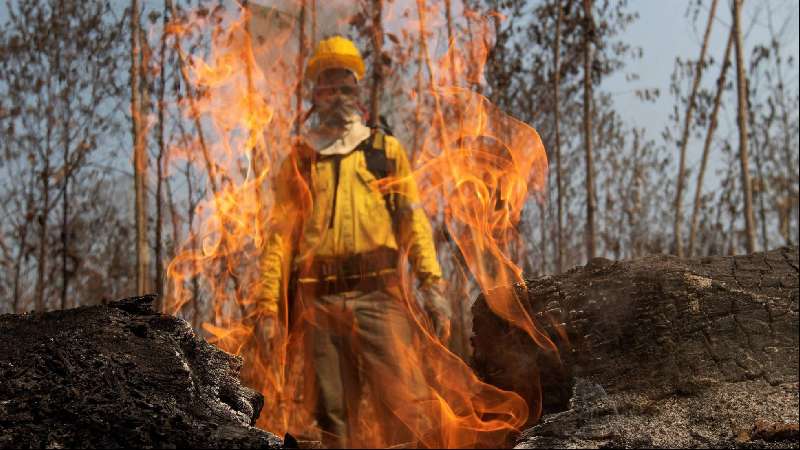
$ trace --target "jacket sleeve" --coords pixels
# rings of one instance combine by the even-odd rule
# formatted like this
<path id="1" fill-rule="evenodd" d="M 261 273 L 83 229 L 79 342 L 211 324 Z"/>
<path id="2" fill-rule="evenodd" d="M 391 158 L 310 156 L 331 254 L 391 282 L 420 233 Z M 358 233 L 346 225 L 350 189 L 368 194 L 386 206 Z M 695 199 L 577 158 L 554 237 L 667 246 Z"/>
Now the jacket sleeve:
<path id="1" fill-rule="evenodd" d="M 292 166 L 291 157 L 287 157 L 281 165 L 277 175 L 273 181 L 273 204 L 267 220 L 264 240 L 259 265 L 260 278 L 257 289 L 256 305 L 258 313 L 264 315 L 278 315 L 280 303 L 289 272 L 291 268 L 293 236 L 295 221 L 299 217 L 294 210 L 294 204 L 290 190 Z"/>
<path id="2" fill-rule="evenodd" d="M 420 281 L 424 283 L 442 278 L 442 272 L 438 262 L 430 223 L 424 211 L 421 207 L 418 189 L 404 148 L 395 138 L 387 136 L 386 141 L 387 156 L 395 160 L 397 183 L 389 189 L 395 197 L 397 212 L 399 245 L 408 249 L 409 259 Z"/>
<path id="3" fill-rule="evenodd" d="M 287 254 L 283 237 L 280 233 L 276 233 L 272 228 L 273 221 L 270 221 L 267 226 L 267 230 L 262 255 L 260 262 L 260 269 L 261 279 L 259 285 L 259 292 L 257 298 L 257 310 L 259 314 L 268 315 L 278 315 L 283 277 L 283 269 L 284 259 Z"/>

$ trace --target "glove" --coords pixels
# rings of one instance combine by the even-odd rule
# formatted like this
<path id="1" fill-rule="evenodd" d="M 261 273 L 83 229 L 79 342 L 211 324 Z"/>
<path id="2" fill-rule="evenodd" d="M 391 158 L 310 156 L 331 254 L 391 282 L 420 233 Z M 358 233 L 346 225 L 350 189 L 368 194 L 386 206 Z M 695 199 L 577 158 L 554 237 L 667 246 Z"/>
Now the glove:
<path id="1" fill-rule="evenodd" d="M 277 334 L 277 323 L 275 315 L 265 315 L 256 318 L 253 330 L 253 343 L 257 346 L 257 350 L 263 355 L 267 357 L 271 356 L 274 338 Z"/>
<path id="2" fill-rule="evenodd" d="M 452 311 L 448 301 L 444 294 L 443 284 L 438 277 L 428 277 L 420 287 L 420 291 L 423 301 L 423 308 L 430 320 L 434 331 L 436 335 L 442 343 L 446 343 L 450 336 L 450 323 L 452 316 Z"/>

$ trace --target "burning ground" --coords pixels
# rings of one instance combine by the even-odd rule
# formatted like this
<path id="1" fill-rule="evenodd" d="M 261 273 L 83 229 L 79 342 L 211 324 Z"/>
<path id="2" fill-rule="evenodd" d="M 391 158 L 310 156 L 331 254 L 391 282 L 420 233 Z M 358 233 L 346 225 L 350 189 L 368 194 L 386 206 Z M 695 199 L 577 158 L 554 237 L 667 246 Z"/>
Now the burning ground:
<path id="1" fill-rule="evenodd" d="M 545 323 L 564 324 L 561 328 L 544 327 L 560 348 L 560 362 L 531 343 L 525 332 L 508 326 L 479 299 L 475 307 L 473 367 L 485 381 L 516 391 L 523 399 L 537 398 L 537 382 L 532 376 L 540 372 L 544 403 L 542 419 L 519 434 L 513 434 L 521 448 L 675 447 L 798 448 L 798 248 L 792 247 L 748 256 L 680 259 L 663 255 L 624 263 L 598 259 L 559 276 L 530 279 L 516 289 L 529 311 Z M 7 344 L 0 349 L 0 376 L 0 448 L 39 447 L 99 447 L 168 446 L 274 448 L 282 445 L 277 436 L 253 427 L 256 417 L 281 413 L 273 407 L 262 408 L 262 395 L 241 385 L 238 378 L 243 359 L 220 351 L 195 335 L 184 320 L 151 312 L 152 296 L 97 306 L 38 314 L 0 316 L 0 333 Z"/>

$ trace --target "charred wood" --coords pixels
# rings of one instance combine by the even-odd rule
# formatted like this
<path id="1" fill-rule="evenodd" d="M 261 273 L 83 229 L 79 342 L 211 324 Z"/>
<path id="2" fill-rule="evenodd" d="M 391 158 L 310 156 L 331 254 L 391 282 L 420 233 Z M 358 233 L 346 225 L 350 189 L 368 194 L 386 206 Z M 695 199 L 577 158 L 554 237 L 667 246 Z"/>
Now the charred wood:
<path id="1" fill-rule="evenodd" d="M 42 313 L 0 316 L 0 381 L 0 448 L 105 448 L 166 447 L 277 448 L 283 443 L 277 437 L 253 426 L 263 406 L 262 394 L 242 386 L 238 377 L 243 362 L 240 358 L 223 352 L 196 335 L 188 323 L 175 317 L 153 313 L 154 295 L 128 299 L 103 305 Z"/>
<path id="2" fill-rule="evenodd" d="M 496 317 L 480 297 L 474 307 L 474 366 L 487 382 L 518 392 L 531 402 L 537 397 L 532 375 L 540 372 L 543 397 L 543 417 L 519 437 L 519 448 L 678 447 L 798 447 L 798 247 L 785 247 L 773 251 L 742 256 L 683 259 L 670 256 L 655 256 L 633 261 L 618 262 L 597 258 L 562 275 L 532 279 L 515 288 L 520 299 L 559 345 L 559 356 L 538 351 L 528 337 Z"/>

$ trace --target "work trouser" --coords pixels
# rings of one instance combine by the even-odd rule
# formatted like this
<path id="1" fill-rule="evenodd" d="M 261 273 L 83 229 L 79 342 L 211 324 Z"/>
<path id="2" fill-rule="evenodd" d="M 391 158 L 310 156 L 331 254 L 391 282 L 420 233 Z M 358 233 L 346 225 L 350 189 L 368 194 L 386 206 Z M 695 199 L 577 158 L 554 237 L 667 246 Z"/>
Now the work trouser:
<path id="1" fill-rule="evenodd" d="M 317 387 L 317 420 L 323 431 L 323 443 L 330 448 L 369 445 L 370 440 L 356 439 L 362 388 L 366 387 L 371 395 L 375 416 L 368 419 L 368 423 L 381 427 L 385 445 L 408 443 L 413 445 L 420 433 L 430 432 L 433 426 L 423 408 L 433 400 L 421 369 L 412 319 L 397 287 L 390 287 L 369 292 L 353 291 L 315 297 L 309 302 L 312 309 L 309 334 L 311 355 Z"/>

